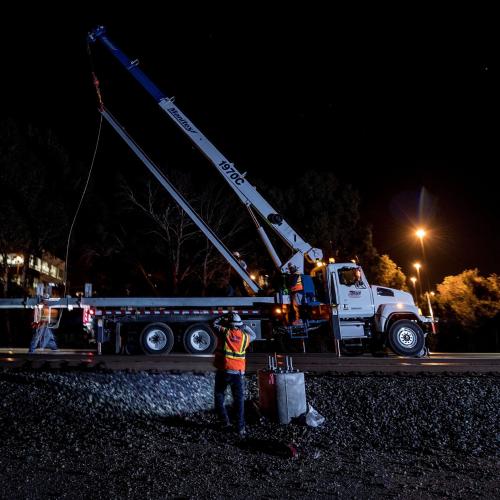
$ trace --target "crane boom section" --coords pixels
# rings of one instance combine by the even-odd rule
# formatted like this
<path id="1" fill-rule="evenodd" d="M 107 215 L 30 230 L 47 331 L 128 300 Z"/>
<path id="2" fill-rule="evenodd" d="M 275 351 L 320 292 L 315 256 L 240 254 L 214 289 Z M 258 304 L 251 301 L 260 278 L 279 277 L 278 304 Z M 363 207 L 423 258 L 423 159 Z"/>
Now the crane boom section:
<path id="1" fill-rule="evenodd" d="M 213 231 L 194 210 L 182 195 L 171 183 L 155 164 L 153 163 L 119 123 L 105 108 L 100 112 L 107 121 L 130 148 L 151 172 L 164 188 L 174 199 L 203 233 L 222 255 L 235 271 L 248 285 L 253 292 L 257 293 L 260 289 L 245 270 L 241 266 L 235 257 Z"/>
<path id="2" fill-rule="evenodd" d="M 218 170 L 240 199 L 246 206 L 250 206 L 265 219 L 272 228 L 291 249 L 301 254 L 312 262 L 323 257 L 321 250 L 314 248 L 300 237 L 293 229 L 258 192 L 237 169 L 204 135 L 178 107 L 174 104 L 173 100 L 166 96 L 147 76 L 138 66 L 138 61 L 131 60 L 106 36 L 104 27 L 100 27 L 88 34 L 88 40 L 92 42 L 100 40 L 141 85 L 149 92 L 163 110 L 177 126 L 200 150 Z"/>

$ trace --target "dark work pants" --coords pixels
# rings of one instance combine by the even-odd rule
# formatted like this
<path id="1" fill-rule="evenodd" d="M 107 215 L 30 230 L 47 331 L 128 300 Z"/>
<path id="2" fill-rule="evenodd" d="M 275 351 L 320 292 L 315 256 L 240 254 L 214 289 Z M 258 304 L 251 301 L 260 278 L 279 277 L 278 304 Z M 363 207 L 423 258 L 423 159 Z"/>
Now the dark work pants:
<path id="1" fill-rule="evenodd" d="M 237 422 L 238 430 L 245 428 L 244 411 L 244 375 L 238 374 L 228 373 L 224 371 L 218 370 L 215 377 L 214 400 L 215 408 L 219 416 L 223 422 L 229 424 L 229 417 L 224 403 L 225 397 L 225 392 L 228 385 L 230 385 L 234 403 L 233 406 Z"/>
<path id="2" fill-rule="evenodd" d="M 58 348 L 52 329 L 45 325 L 42 325 L 35 329 L 32 338 L 29 349 L 29 353 L 33 353 L 37 347 L 44 349 L 47 347 L 54 351 L 59 349 Z"/>

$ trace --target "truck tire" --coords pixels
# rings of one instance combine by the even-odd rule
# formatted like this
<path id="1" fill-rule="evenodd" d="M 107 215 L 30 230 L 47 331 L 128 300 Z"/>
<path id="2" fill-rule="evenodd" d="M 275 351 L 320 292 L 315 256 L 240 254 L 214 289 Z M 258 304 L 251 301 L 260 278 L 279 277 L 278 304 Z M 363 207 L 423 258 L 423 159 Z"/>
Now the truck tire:
<path id="1" fill-rule="evenodd" d="M 166 354 L 170 352 L 174 344 L 174 335 L 171 328 L 164 323 L 150 323 L 142 331 L 139 338 L 139 343 L 142 350 L 145 354 L 152 355 L 157 355 Z"/>
<path id="2" fill-rule="evenodd" d="M 388 334 L 388 339 L 391 349 L 397 354 L 401 356 L 417 356 L 422 352 L 425 346 L 425 336 L 421 327 L 416 323 L 412 321 L 403 319 L 395 322 L 391 325 Z"/>
<path id="3" fill-rule="evenodd" d="M 216 336 L 210 327 L 204 323 L 197 323 L 188 327 L 184 333 L 183 340 L 184 347 L 187 352 L 193 354 L 211 354 L 215 351 L 216 345 Z"/>

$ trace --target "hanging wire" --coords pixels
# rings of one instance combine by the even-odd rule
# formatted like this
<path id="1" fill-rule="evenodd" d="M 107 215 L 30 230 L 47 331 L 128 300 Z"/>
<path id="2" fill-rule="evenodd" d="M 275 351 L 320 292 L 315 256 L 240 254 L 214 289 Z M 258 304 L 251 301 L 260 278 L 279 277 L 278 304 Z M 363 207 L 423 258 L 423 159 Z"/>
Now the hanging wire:
<path id="1" fill-rule="evenodd" d="M 63 297 L 66 297 L 67 287 L 68 268 L 69 254 L 69 248 L 73 229 L 82 204 L 88 187 L 94 165 L 98 148 L 100 142 L 100 138 L 103 120 L 102 114 L 100 114 L 100 118 L 98 130 L 97 138 L 92 159 L 90 167 L 84 188 L 79 202 L 76 210 L 69 230 L 66 248 L 65 261 L 64 286 L 64 290 Z"/>

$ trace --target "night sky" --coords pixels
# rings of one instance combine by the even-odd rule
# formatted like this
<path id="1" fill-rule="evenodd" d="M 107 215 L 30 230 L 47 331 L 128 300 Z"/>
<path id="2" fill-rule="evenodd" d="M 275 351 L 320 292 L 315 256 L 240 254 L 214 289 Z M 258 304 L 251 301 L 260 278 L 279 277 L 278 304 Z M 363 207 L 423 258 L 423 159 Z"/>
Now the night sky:
<path id="1" fill-rule="evenodd" d="M 252 179 L 258 178 L 274 185 L 294 178 L 303 169 L 329 170 L 361 190 L 363 219 L 373 224 L 374 242 L 380 253 L 387 253 L 410 275 L 412 262 L 421 255 L 413 230 L 420 223 L 431 231 L 425 245 L 432 283 L 475 266 L 485 274 L 499 272 L 500 238 L 497 217 L 499 198 L 493 177 L 499 168 L 498 30 L 492 12 L 382 12 L 326 10 L 312 7 L 271 12 L 254 4 L 240 4 L 232 9 L 199 10 L 192 3 L 183 8 L 164 7 L 161 11 L 142 2 L 132 10 L 96 8 L 86 2 L 72 12 L 43 10 L 4 13 L 1 35 L 4 90 L 1 99 L 2 115 L 29 120 L 41 127 L 51 127 L 73 156 L 89 163 L 94 144 L 98 120 L 86 46 L 86 33 L 99 24 L 106 25 L 109 37 L 130 57 L 140 59 L 141 67 L 222 152 Z M 145 149 L 161 163 L 163 159 L 188 164 L 194 156 L 185 145 L 186 156 L 173 145 L 184 140 L 150 98 L 99 43 L 92 49 L 106 104 Z M 118 145 L 109 132 L 104 136 L 103 155 L 109 164 Z M 135 161 L 124 161 L 120 168 L 144 168 Z M 192 168 L 212 168 L 203 159 Z"/>

